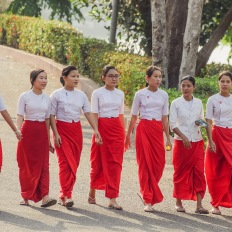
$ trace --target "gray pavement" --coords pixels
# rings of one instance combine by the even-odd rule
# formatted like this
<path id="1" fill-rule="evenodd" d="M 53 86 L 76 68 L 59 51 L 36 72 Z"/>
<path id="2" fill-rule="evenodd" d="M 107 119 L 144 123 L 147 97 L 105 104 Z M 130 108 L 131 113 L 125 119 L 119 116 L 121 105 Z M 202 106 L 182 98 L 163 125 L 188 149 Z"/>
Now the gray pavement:
<path id="1" fill-rule="evenodd" d="M 40 203 L 35 204 L 31 203 L 31 207 L 20 206 L 19 201 L 21 200 L 18 176 L 18 171 L 15 152 L 17 141 L 14 134 L 1 118 L 0 123 L 0 136 L 2 140 L 4 160 L 2 172 L 0 175 L 0 231 L 66 231 L 145 231 L 232 231 L 232 209 L 222 209 L 223 216 L 205 215 L 197 215 L 194 213 L 195 207 L 195 202 L 187 201 L 183 202 L 188 213 L 177 213 L 174 208 L 175 201 L 172 197 L 172 177 L 173 169 L 171 163 L 171 155 L 167 153 L 167 162 L 162 179 L 160 184 L 165 198 L 163 202 L 154 206 L 155 213 L 145 213 L 141 202 L 137 195 L 139 188 L 137 173 L 137 169 L 134 149 L 130 150 L 125 153 L 123 167 L 120 197 L 117 201 L 124 207 L 124 211 L 114 211 L 107 208 L 108 201 L 104 196 L 102 191 L 97 192 L 97 205 L 88 205 L 87 200 L 89 185 L 89 173 L 90 167 L 89 154 L 91 139 L 91 130 L 85 119 L 82 117 L 82 123 L 84 135 L 84 146 L 81 160 L 77 175 L 77 181 L 73 193 L 75 204 L 73 209 L 69 210 L 58 205 L 47 209 L 40 208 Z M 13 119 L 15 120 L 17 99 L 20 94 L 30 88 L 29 77 L 29 73 L 34 67 L 23 62 L 23 60 L 17 60 L 0 54 L 0 95 L 2 96 Z M 50 154 L 50 195 L 54 197 L 58 197 L 59 188 L 58 177 L 58 168 L 56 155 Z M 48 73 L 49 82 L 45 92 L 48 94 L 60 87 L 59 78 Z M 204 206 L 210 210 L 209 197 L 207 192 L 204 201 Z"/>

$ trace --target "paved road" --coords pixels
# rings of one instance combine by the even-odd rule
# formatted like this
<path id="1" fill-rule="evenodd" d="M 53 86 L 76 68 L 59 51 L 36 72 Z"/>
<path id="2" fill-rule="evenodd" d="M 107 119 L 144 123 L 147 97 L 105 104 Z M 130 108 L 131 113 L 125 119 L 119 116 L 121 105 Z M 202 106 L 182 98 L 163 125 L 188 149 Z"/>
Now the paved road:
<path id="1" fill-rule="evenodd" d="M 184 202 L 187 212 L 186 214 L 175 212 L 174 205 L 174 200 L 172 197 L 172 167 L 170 154 L 167 154 L 167 162 L 161 182 L 161 186 L 165 199 L 162 203 L 155 205 L 155 213 L 144 213 L 143 206 L 136 194 L 139 188 L 137 177 L 137 169 L 134 150 L 127 151 L 124 158 L 120 197 L 118 202 L 124 207 L 124 211 L 116 211 L 107 209 L 107 200 L 102 192 L 97 192 L 97 205 L 89 205 L 87 201 L 89 181 L 89 156 L 91 129 L 83 118 L 82 122 L 84 134 L 84 146 L 80 165 L 77 176 L 77 182 L 74 189 L 73 197 L 75 201 L 75 206 L 71 211 L 58 205 L 47 209 L 41 209 L 40 203 L 34 204 L 30 207 L 19 206 L 20 196 L 20 191 L 18 179 L 18 173 L 15 152 L 17 142 L 14 134 L 2 119 L 0 121 L 0 135 L 3 144 L 4 160 L 3 169 L 0 175 L 0 183 L 1 187 L 0 194 L 0 231 L 47 231 L 51 232 L 56 231 L 114 231 L 192 231 L 232 231 L 232 209 L 222 210 L 224 216 L 205 215 L 196 215 L 194 212 L 195 206 L 195 202 Z M 20 93 L 30 89 L 29 74 L 33 67 L 23 63 L 23 61 L 16 61 L 9 57 L 0 56 L 0 83 L 1 81 L 0 93 L 3 97 L 13 118 L 15 117 L 17 99 Z M 58 183 L 58 169 L 56 156 L 51 154 L 50 159 L 50 172 L 51 176 L 50 195 L 54 197 L 58 197 L 59 186 Z M 49 81 L 46 91 L 49 95 L 55 89 L 60 88 L 59 79 L 48 73 Z M 209 196 L 207 193 L 204 202 L 205 207 L 210 209 Z"/>

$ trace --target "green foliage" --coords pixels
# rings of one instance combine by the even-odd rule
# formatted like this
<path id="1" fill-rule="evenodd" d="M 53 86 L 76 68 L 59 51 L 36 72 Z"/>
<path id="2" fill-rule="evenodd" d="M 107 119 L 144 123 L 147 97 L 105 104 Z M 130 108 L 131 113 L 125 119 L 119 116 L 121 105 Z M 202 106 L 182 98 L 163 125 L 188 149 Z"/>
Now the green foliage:
<path id="1" fill-rule="evenodd" d="M 206 67 L 201 70 L 201 75 L 199 76 L 203 78 L 206 77 L 210 77 L 216 75 L 217 75 L 222 71 L 227 70 L 231 72 L 232 72 L 232 65 L 227 64 L 223 64 L 211 63 L 212 64 L 207 64 Z"/>
<path id="2" fill-rule="evenodd" d="M 78 31 L 69 24 L 57 21 L 53 21 L 43 20 L 36 18 L 15 16 L 13 15 L 8 15 L 0 14 L 0 42 L 1 44 L 24 50 L 33 54 L 45 56 L 63 64 L 72 63 L 74 58 L 73 58 L 72 54 L 77 52 L 78 48 L 75 44 L 79 44 L 79 42 L 82 36 Z"/>
<path id="3" fill-rule="evenodd" d="M 102 83 L 101 78 L 102 69 L 109 61 L 106 59 L 105 54 L 106 52 L 115 50 L 115 46 L 106 42 L 102 40 L 93 39 L 89 38 L 86 38 L 81 41 L 80 46 L 80 57 L 78 65 L 80 72 L 90 77 L 91 79 L 100 84 Z"/>
<path id="4" fill-rule="evenodd" d="M 118 16 L 118 36 L 119 40 L 122 36 L 126 37 L 126 41 L 132 46 L 126 46 L 128 50 L 133 51 L 133 46 L 138 42 L 140 43 L 140 47 L 144 50 L 146 54 L 151 55 L 152 41 L 152 36 L 151 7 L 150 0 L 121 0 L 120 2 Z M 225 15 L 232 5 L 231 0 L 205 0 L 204 3 L 202 19 L 202 29 L 200 37 L 200 45 L 204 45 L 208 40 L 212 34 L 219 24 L 224 15 Z M 112 9 L 112 0 L 105 0 L 101 1 L 95 0 L 91 0 L 87 1 L 83 0 L 75 0 L 84 6 L 92 7 L 90 14 L 97 21 L 106 21 L 111 19 Z M 228 39 L 229 33 L 227 37 L 227 41 Z"/>
<path id="5" fill-rule="evenodd" d="M 50 20 L 51 19 L 57 18 L 60 20 L 65 20 L 70 23 L 71 23 L 73 18 L 79 21 L 84 19 L 82 14 L 81 11 L 81 6 L 78 1 L 70 0 L 18 0 L 13 0 L 8 9 L 8 13 L 26 16 L 30 16 L 39 17 L 41 16 L 41 11 L 43 8 L 47 8 L 51 10 Z"/>

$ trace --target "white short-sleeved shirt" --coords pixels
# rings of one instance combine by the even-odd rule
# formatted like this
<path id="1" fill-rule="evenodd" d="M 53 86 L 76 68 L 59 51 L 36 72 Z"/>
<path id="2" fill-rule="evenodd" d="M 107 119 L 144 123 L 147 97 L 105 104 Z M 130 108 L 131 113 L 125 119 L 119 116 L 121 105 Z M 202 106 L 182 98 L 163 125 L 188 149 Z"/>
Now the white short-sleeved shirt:
<path id="1" fill-rule="evenodd" d="M 120 113 L 121 114 L 124 114 L 124 93 L 120 90 L 116 88 L 113 90 L 108 90 L 104 87 L 102 87 L 95 90 L 93 91 L 91 101 L 91 111 L 94 113 L 98 113 L 99 117 L 105 118 L 114 117 L 118 117 Z"/>
<path id="2" fill-rule="evenodd" d="M 131 114 L 133 115 L 137 115 L 140 110 L 140 119 L 145 119 L 150 120 L 155 119 L 159 121 L 161 120 L 163 115 L 168 115 L 168 94 L 164 91 L 160 89 L 159 89 L 155 92 L 150 91 L 146 88 L 143 89 L 138 91 L 137 91 L 133 100 Z"/>
<path id="3" fill-rule="evenodd" d="M 206 118 L 212 120 L 214 125 L 219 126 L 225 128 L 225 127 L 232 128 L 232 95 L 231 95 L 228 97 L 224 97 L 218 93 L 210 97 L 207 102 L 206 107 Z"/>
<path id="4" fill-rule="evenodd" d="M 0 112 L 6 110 L 6 107 L 1 96 L 0 97 Z"/>
<path id="5" fill-rule="evenodd" d="M 22 93 L 19 98 L 17 108 L 17 114 L 23 116 L 24 120 L 37 121 L 45 121 L 45 119 L 50 118 L 50 106 L 51 102 L 50 97 L 43 93 L 39 95 L 35 94 L 32 90 L 29 90 L 29 91 Z"/>
<path id="6" fill-rule="evenodd" d="M 199 119 L 203 119 L 204 117 L 204 112 L 203 105 L 201 100 L 193 97 L 193 101 L 192 101 L 191 105 L 190 102 L 185 100 L 183 96 L 176 99 L 171 103 L 169 121 L 171 130 L 175 129 L 173 128 L 177 128 L 190 140 L 188 141 L 196 142 L 202 140 L 202 136 L 201 134 L 200 127 L 195 124 L 195 121 Z M 175 134 L 174 138 L 178 140 L 182 140 L 179 136 Z"/>
<path id="7" fill-rule="evenodd" d="M 83 91 L 75 89 L 71 91 L 64 89 L 66 88 L 62 88 L 55 91 L 51 94 L 51 115 L 57 116 L 56 117 L 56 119 L 61 121 L 68 122 L 72 122 L 72 121 L 76 122 L 80 121 L 80 117 L 83 111 L 85 113 L 90 112 L 90 109 L 88 99 L 86 95 Z"/>

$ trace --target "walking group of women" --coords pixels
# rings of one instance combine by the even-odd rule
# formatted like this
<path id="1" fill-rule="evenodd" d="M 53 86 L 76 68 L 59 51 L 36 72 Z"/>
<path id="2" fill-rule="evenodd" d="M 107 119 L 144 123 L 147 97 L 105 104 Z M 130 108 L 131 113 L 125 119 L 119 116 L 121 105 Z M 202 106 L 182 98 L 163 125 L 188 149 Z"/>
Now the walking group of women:
<path id="1" fill-rule="evenodd" d="M 76 179 L 76 173 L 79 165 L 83 142 L 82 130 L 79 116 L 83 113 L 94 131 L 92 138 L 90 157 L 91 168 L 90 175 L 90 187 L 88 199 L 88 204 L 96 204 L 96 190 L 105 190 L 105 195 L 109 200 L 108 207 L 112 209 L 123 210 L 116 200 L 119 195 L 123 156 L 124 151 L 130 148 L 130 137 L 139 115 L 139 121 L 136 131 L 136 155 L 140 188 L 138 195 L 144 203 L 144 211 L 149 212 L 153 211 L 153 205 L 163 201 L 163 195 L 159 185 L 165 165 L 165 147 L 172 148 L 174 169 L 173 182 L 174 187 L 173 196 L 176 200 L 175 209 L 179 212 L 186 212 L 181 200 L 196 200 L 196 213 L 205 214 L 210 212 L 202 206 L 207 183 L 210 194 L 213 214 L 221 214 L 219 207 L 232 207 L 232 98 L 230 91 L 232 84 L 232 74 L 227 71 L 222 72 L 218 77 L 219 92 L 208 99 L 206 113 L 208 144 L 205 152 L 199 123 L 199 119 L 204 119 L 204 110 L 201 100 L 194 97 L 195 79 L 191 76 L 183 77 L 180 84 L 182 95 L 171 103 L 169 116 L 169 105 L 168 94 L 159 88 L 162 81 L 162 70 L 155 66 L 148 67 L 146 71 L 146 87 L 136 92 L 132 106 L 130 123 L 126 133 L 124 125 L 124 93 L 116 88 L 119 81 L 119 74 L 117 68 L 113 66 L 104 66 L 101 78 L 105 85 L 94 91 L 92 95 L 90 108 L 87 97 L 84 92 L 76 89 L 79 79 L 79 73 L 76 67 L 70 66 L 63 69 L 60 81 L 64 87 L 53 92 L 50 97 L 43 93 L 47 83 L 47 73 L 41 69 L 32 71 L 30 75 L 31 90 L 21 94 L 18 101 L 16 127 L 12 121 L 1 98 L 0 102 L 0 112 L 18 138 L 17 157 L 22 200 L 20 205 L 29 205 L 29 201 L 37 202 L 42 200 L 41 207 L 48 207 L 56 204 L 57 200 L 49 197 L 49 153 L 52 149 L 50 138 L 50 126 L 52 129 L 55 149 L 58 158 L 60 190 L 58 204 L 69 208 L 73 206 L 72 192 Z M 175 134 L 173 147 L 170 140 L 169 126 Z M 166 144 L 164 144 L 164 132 L 166 136 Z"/>

